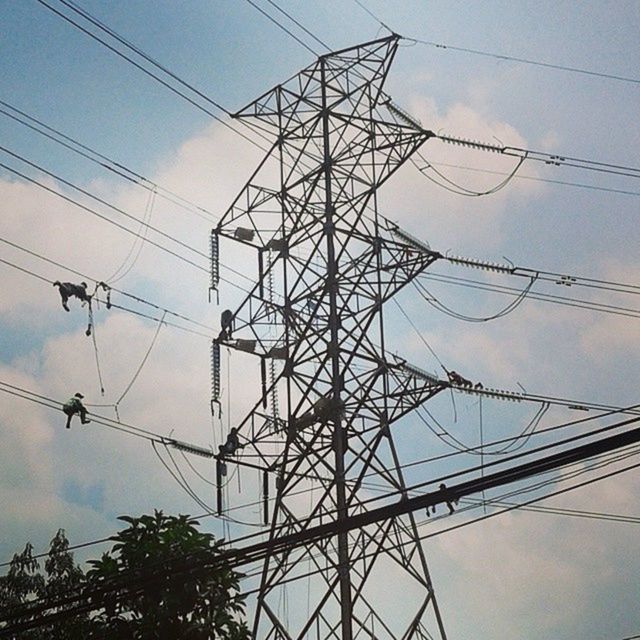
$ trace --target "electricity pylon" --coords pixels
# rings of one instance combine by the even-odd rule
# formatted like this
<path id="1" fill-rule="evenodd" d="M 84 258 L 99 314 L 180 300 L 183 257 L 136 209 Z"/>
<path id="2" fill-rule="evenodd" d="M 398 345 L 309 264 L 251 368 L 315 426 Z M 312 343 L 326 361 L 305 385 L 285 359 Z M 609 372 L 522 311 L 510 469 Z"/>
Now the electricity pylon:
<path id="1" fill-rule="evenodd" d="M 377 190 L 433 133 L 407 123 L 390 122 L 381 113 L 387 99 L 382 89 L 400 40 L 394 35 L 318 57 L 316 62 L 233 115 L 273 139 L 272 147 L 212 233 L 212 288 L 218 289 L 219 238 L 230 238 L 256 254 L 257 281 L 236 310 L 223 311 L 221 336 L 214 342 L 214 370 L 219 366 L 219 346 L 226 345 L 259 357 L 262 375 L 262 391 L 238 427 L 244 447 L 272 471 L 277 489 L 270 524 L 271 539 L 324 522 L 339 521 L 368 509 L 368 481 L 398 501 L 407 495 L 391 425 L 444 388 L 447 384 L 385 351 L 383 305 L 440 256 L 377 214 Z M 272 555 L 264 562 L 253 630 L 254 638 L 403 638 L 446 638 L 414 517 L 411 513 L 364 528 L 353 534 L 341 533 L 306 548 Z M 294 581 L 309 589 L 308 611 L 291 622 L 277 604 L 282 585 Z M 312 506 L 298 498 L 301 490 L 316 487 Z M 214 397 L 219 391 L 219 372 L 214 372 Z"/>

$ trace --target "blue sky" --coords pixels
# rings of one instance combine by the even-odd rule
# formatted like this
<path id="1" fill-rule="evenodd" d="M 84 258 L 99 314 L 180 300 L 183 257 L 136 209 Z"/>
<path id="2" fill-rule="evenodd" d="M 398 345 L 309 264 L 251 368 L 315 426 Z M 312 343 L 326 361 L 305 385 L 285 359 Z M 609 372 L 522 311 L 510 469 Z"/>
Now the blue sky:
<path id="1" fill-rule="evenodd" d="M 0 43 L 0 98 L 221 216 L 260 158 L 255 148 L 32 0 L 4 1 Z M 640 618 L 632 603 L 640 589 L 633 525 L 518 511 L 425 544 L 450 637 L 613 640 L 640 632 Z M 640 283 L 637 223 L 640 183 L 630 178 L 526 162 L 506 189 L 486 198 L 461 198 L 430 183 L 409 165 L 380 194 L 381 211 L 439 250 L 502 262 L 502 255 L 523 266 L 621 282 Z M 428 128 L 460 136 L 622 165 L 639 166 L 638 84 L 404 42 L 392 67 L 386 90 Z M 5 446 L 0 456 L 0 562 L 30 539 L 40 549 L 63 526 L 74 543 L 109 535 L 117 526 L 116 515 L 161 509 L 199 514 L 202 510 L 175 486 L 145 442 L 100 428 L 64 431 L 62 416 L 3 393 L 0 399 L 0 430 Z M 510 316 L 493 323 L 465 324 L 441 315 L 410 294 L 402 294 L 400 302 L 449 368 L 492 386 L 512 389 L 521 383 L 531 392 L 622 406 L 638 402 L 639 321 L 528 300 Z M 364 5 L 402 36 L 640 80 L 639 3 L 363 1 Z M 313 55 L 244 1 L 112 2 L 82 0 L 83 8 L 232 112 L 312 62 Z M 98 393 L 93 348 L 84 334 L 86 315 L 76 303 L 66 315 L 52 287 L 0 263 L 0 379 L 63 400 L 81 388 L 90 403 L 113 402 L 126 387 L 154 336 L 156 323 L 123 313 L 96 310 L 96 327 L 107 397 Z M 148 362 L 120 408 L 124 420 L 206 446 L 221 438 L 228 424 L 209 419 L 208 340 L 163 326 Z M 131 237 L 0 170 L 0 236 L 100 279 L 115 271 L 131 247 Z M 0 144 L 140 216 L 148 205 L 146 193 L 0 115 Z M 208 276 L 146 245 L 121 287 L 217 328 L 219 308 L 207 303 Z M 387 33 L 355 1 L 298 2 L 283 0 L 280 5 L 334 50 Z M 475 189 L 488 189 L 502 177 L 467 169 L 510 172 L 514 161 L 429 140 L 422 152 L 452 180 Z M 637 471 L 553 501 L 549 505 L 639 516 Z M 161 202 L 152 211 L 153 224 L 206 253 L 210 223 Z M 449 306 L 469 315 L 491 314 L 508 302 L 501 296 L 434 283 L 431 290 Z M 478 404 L 458 398 L 456 422 L 448 399 L 439 398 L 429 408 L 466 443 L 478 437 Z M 485 405 L 485 433 L 495 438 L 519 432 L 537 407 Z M 401 316 L 390 316 L 390 347 L 431 371 L 439 366 Z M 405 462 L 448 450 L 416 421 L 407 423 L 399 446 Z M 74 277 L 2 243 L 0 256 L 51 280 Z M 604 291 L 566 290 L 540 285 L 540 291 L 637 308 L 637 296 L 614 296 Z M 239 357 L 233 379 L 232 417 L 252 398 Z M 437 272 L 473 278 L 478 272 L 438 264 Z M 0 161 L 33 176 L 39 175 L 2 151 Z M 546 425 L 576 416 L 556 409 L 546 417 Z M 211 488 L 194 476 L 191 482 L 211 502 Z M 323 49 L 291 23 L 286 24 L 314 49 Z M 231 495 L 229 500 L 246 501 L 253 480 L 244 480 L 244 495 Z M 284 21 L 267 1 L 255 2 Z M 221 534 L 221 525 L 208 518 L 206 526 Z M 71 190 L 50 180 L 53 189 L 70 195 Z M 229 288 L 222 291 L 225 307 L 234 296 Z M 212 468 L 197 462 L 200 472 L 211 478 Z M 517 287 L 523 283 L 496 278 L 494 282 Z M 425 478 L 423 469 L 410 475 L 411 482 Z"/>

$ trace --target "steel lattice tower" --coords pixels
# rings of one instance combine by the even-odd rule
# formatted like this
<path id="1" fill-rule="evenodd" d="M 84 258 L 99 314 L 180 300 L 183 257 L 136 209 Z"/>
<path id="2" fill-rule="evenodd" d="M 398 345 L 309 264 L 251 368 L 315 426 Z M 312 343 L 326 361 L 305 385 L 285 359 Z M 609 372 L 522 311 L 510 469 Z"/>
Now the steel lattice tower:
<path id="1" fill-rule="evenodd" d="M 315 63 L 233 115 L 275 140 L 271 148 L 212 234 L 212 287 L 217 289 L 219 238 L 231 239 L 255 254 L 257 282 L 236 310 L 223 313 L 223 329 L 213 348 L 225 345 L 256 355 L 262 370 L 262 391 L 238 427 L 244 446 L 272 471 L 277 491 L 270 526 L 271 538 L 300 531 L 321 522 L 338 521 L 367 509 L 366 479 L 371 477 L 397 500 L 407 495 L 391 426 L 447 385 L 386 351 L 383 305 L 439 257 L 398 230 L 377 212 L 377 189 L 433 134 L 410 124 L 390 122 L 382 114 L 385 99 L 382 89 L 400 39 L 394 35 L 319 57 Z M 423 638 L 446 637 L 413 514 L 396 518 L 267 559 L 263 567 L 253 631 L 255 638 Z M 295 624 L 287 624 L 278 610 L 277 597 L 282 584 L 310 572 L 310 610 Z M 411 612 L 385 609 L 379 590 L 381 576 L 389 571 L 395 582 L 387 587 Z M 316 486 L 313 505 L 299 499 L 300 489 Z"/>

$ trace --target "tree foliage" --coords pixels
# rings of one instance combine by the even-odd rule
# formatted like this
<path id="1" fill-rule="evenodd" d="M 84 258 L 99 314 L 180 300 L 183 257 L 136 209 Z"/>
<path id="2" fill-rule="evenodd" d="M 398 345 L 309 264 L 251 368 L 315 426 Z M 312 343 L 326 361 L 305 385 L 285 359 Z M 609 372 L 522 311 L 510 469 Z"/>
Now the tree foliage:
<path id="1" fill-rule="evenodd" d="M 114 597 L 112 602 L 105 602 L 105 608 L 99 620 L 132 638 L 183 638 L 187 640 L 204 640 L 211 638 L 238 640 L 249 638 L 248 630 L 244 622 L 240 620 L 244 613 L 244 601 L 239 595 L 239 574 L 223 565 L 214 569 L 197 567 L 175 574 L 162 572 L 162 567 L 169 568 L 190 558 L 197 558 L 205 562 L 219 554 L 221 543 L 210 534 L 197 531 L 198 522 L 188 516 L 166 516 L 157 510 L 154 515 L 146 515 L 139 518 L 121 517 L 130 526 L 114 536 L 115 543 L 111 551 L 104 554 L 100 560 L 92 561 L 88 577 L 92 581 L 107 583 L 124 575 L 135 581 L 142 578 L 141 589 L 123 599 Z M 154 576 L 151 580 L 143 581 L 147 576 Z M 127 593 L 129 588 L 125 585 L 122 589 Z"/>
<path id="2" fill-rule="evenodd" d="M 244 600 L 239 594 L 239 574 L 222 562 L 215 562 L 221 551 L 221 544 L 213 535 L 197 530 L 199 522 L 185 515 L 168 516 L 157 510 L 153 515 L 144 515 L 138 518 L 123 516 L 119 519 L 129 525 L 111 538 L 115 544 L 100 559 L 89 561 L 90 568 L 86 574 L 75 564 L 63 529 L 52 540 L 43 575 L 29 543 L 21 554 L 16 554 L 6 576 L 0 577 L 0 612 L 15 609 L 36 600 L 53 603 L 59 598 L 81 590 L 91 598 L 92 614 L 71 615 L 74 605 L 67 605 L 69 615 L 53 624 L 22 632 L 14 638 L 22 640 L 117 640 L 248 640 L 250 636 L 244 618 Z M 197 557 L 199 563 L 184 562 Z M 183 571 L 168 571 L 179 566 Z"/>
<path id="3" fill-rule="evenodd" d="M 37 559 L 33 557 L 33 548 L 31 543 L 27 543 L 23 552 L 13 556 L 7 575 L 0 577 L 0 611 L 10 611 L 36 600 L 52 600 L 63 596 L 83 584 L 85 577 L 82 569 L 75 564 L 64 529 L 60 529 L 51 541 L 49 551 L 44 564 L 44 575 L 40 569 L 40 565 Z M 51 625 L 43 625 L 33 630 L 22 632 L 19 637 L 22 640 L 74 640 L 84 637 L 87 628 L 88 618 L 85 614 L 79 614 Z"/>

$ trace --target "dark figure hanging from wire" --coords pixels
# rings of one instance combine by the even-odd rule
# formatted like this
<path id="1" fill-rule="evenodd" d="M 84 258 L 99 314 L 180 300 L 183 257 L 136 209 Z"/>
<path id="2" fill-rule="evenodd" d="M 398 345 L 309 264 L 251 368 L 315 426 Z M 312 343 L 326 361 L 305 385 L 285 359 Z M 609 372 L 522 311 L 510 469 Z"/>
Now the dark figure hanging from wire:
<path id="1" fill-rule="evenodd" d="M 219 446 L 219 453 L 221 457 L 232 455 L 239 449 L 244 448 L 244 446 L 240 443 L 238 435 L 238 429 L 235 427 L 230 430 L 230 431 L 224 444 Z"/>
<path id="2" fill-rule="evenodd" d="M 58 286 L 63 308 L 68 312 L 70 311 L 67 302 L 70 297 L 76 297 L 83 302 L 91 303 L 91 296 L 88 295 L 86 290 L 88 285 L 84 282 L 77 284 L 72 284 L 74 283 L 55 281 L 52 286 Z"/>
<path id="3" fill-rule="evenodd" d="M 78 392 L 63 405 L 62 410 L 67 416 L 66 428 L 69 429 L 71 425 L 71 420 L 74 415 L 79 414 L 80 418 L 82 424 L 89 424 L 91 421 L 87 419 L 87 410 L 82 402 L 84 396 Z"/>

